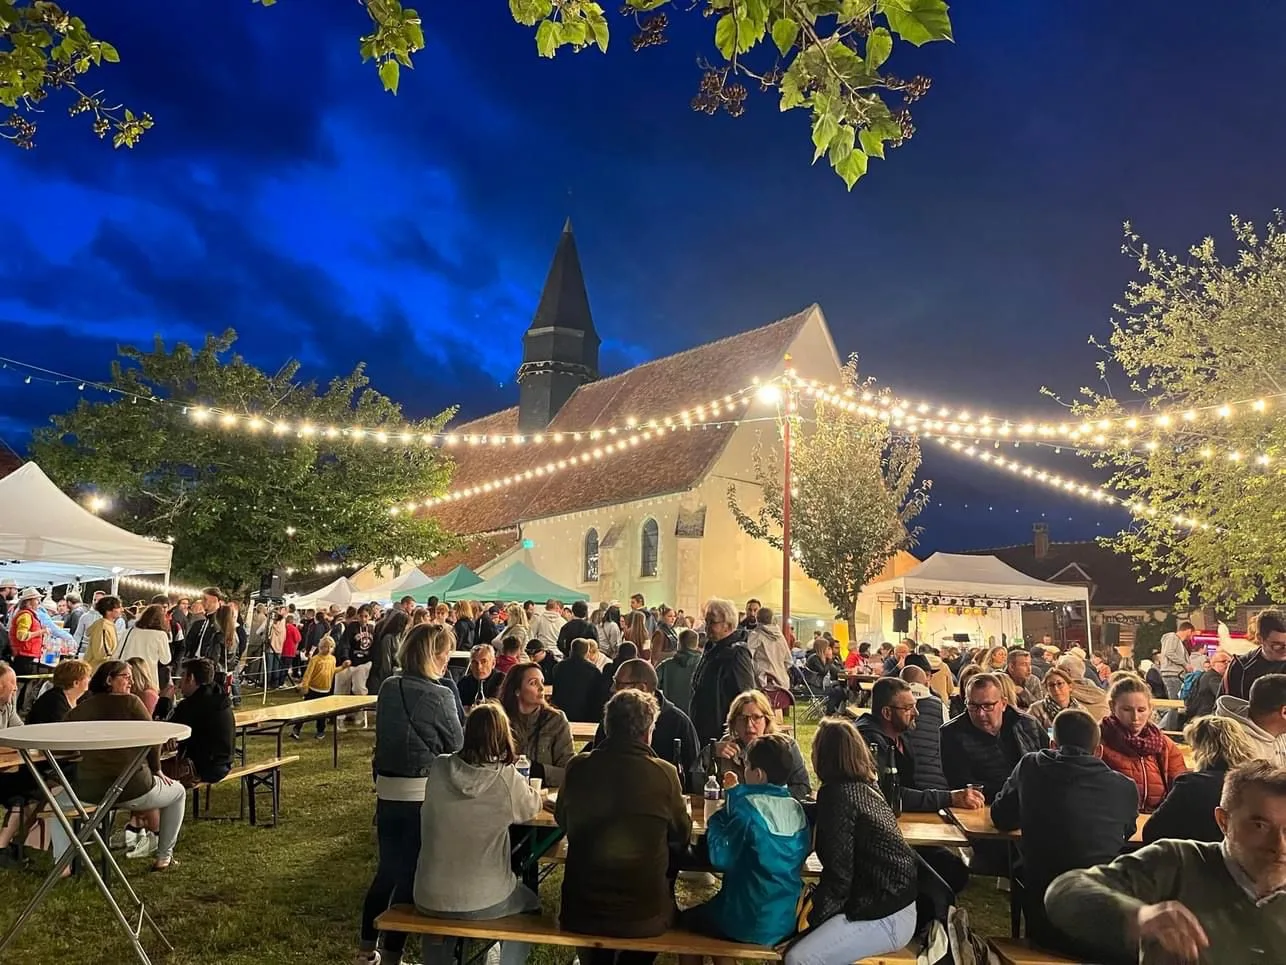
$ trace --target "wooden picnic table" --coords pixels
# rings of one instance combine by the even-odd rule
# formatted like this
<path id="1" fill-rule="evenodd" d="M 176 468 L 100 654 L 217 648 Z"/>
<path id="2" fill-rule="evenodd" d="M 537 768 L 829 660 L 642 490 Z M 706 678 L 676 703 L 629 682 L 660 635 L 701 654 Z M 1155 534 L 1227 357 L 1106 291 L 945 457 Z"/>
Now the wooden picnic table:
<path id="1" fill-rule="evenodd" d="M 596 734 L 599 724 L 595 722 L 570 722 L 571 735 L 574 740 L 592 740 Z"/>
<path id="2" fill-rule="evenodd" d="M 333 767 L 338 767 L 339 730 L 336 718 L 341 715 L 370 709 L 376 705 L 378 699 L 372 695 L 336 695 L 307 701 L 303 700 L 239 710 L 234 715 L 237 729 L 241 735 L 243 762 L 245 755 L 245 738 L 247 733 L 275 733 L 277 741 L 277 757 L 282 757 L 282 733 L 286 725 L 321 718 L 330 718 L 332 723 Z"/>
<path id="3" fill-rule="evenodd" d="M 1152 705 L 1154 708 L 1175 709 L 1185 709 L 1185 702 L 1179 699 L 1157 698 L 1152 698 Z"/>

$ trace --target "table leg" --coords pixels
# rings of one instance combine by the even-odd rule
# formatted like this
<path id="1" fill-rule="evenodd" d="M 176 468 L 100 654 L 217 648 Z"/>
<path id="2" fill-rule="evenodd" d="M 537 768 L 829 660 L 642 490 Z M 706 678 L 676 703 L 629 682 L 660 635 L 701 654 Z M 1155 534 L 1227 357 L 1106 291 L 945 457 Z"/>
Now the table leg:
<path id="1" fill-rule="evenodd" d="M 339 714 L 331 716 L 333 745 L 333 767 L 338 769 L 338 760 L 339 730 L 338 725 L 340 718 Z"/>
<path id="2" fill-rule="evenodd" d="M 142 763 L 151 748 L 140 749 L 128 768 L 109 787 L 91 818 L 52 754 L 46 758 L 57 780 L 86 824 L 77 832 L 54 793 L 45 781 L 29 751 L 19 750 L 55 817 L 71 842 L 68 850 L 56 860 L 53 869 L 11 927 L 0 941 L 0 952 L 10 944 L 59 879 L 62 871 L 79 856 L 131 941 L 137 956 L 144 965 L 150 965 L 150 960 L 138 937 L 144 920 L 170 951 L 174 949 L 146 911 L 143 902 L 134 891 L 98 832 L 99 827 L 110 812 L 129 778 Z M 97 843 L 111 869 L 121 878 L 130 897 L 138 908 L 140 919 L 137 931 L 126 919 L 109 886 L 90 857 L 85 845 L 91 838 Z"/>

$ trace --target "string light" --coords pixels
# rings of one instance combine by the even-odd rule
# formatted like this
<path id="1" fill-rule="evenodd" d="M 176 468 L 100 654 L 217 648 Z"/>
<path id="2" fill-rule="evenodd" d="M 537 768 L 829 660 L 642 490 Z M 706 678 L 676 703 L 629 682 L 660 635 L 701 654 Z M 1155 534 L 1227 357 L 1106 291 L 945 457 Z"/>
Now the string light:
<path id="1" fill-rule="evenodd" d="M 356 564 L 340 563 L 325 563 L 312 566 L 311 571 L 316 574 L 325 574 L 337 572 L 344 569 L 354 568 L 358 568 Z M 291 576 L 305 571 L 291 567 L 287 567 L 284 571 L 287 576 Z"/>
<path id="2" fill-rule="evenodd" d="M 132 576 L 120 576 L 119 583 L 128 584 L 145 590 L 149 590 L 156 594 L 169 593 L 192 597 L 200 595 L 203 588 L 193 587 L 172 583 L 167 586 L 164 582 Z"/>

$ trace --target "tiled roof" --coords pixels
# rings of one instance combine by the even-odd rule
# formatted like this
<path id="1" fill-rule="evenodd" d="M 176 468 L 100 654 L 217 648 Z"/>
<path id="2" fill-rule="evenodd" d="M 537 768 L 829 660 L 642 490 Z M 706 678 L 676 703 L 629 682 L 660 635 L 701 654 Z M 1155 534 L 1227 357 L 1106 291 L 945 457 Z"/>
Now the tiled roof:
<path id="1" fill-rule="evenodd" d="M 1030 576 L 1047 582 L 1058 576 L 1054 582 L 1076 584 L 1085 582 L 1075 570 L 1058 575 L 1074 563 L 1092 582 L 1091 605 L 1096 608 L 1169 608 L 1173 604 L 1180 585 L 1172 583 L 1168 589 L 1158 591 L 1153 588 L 1163 581 L 1158 578 L 1141 577 L 1134 569 L 1130 558 L 1094 541 L 1051 542 L 1045 556 L 1037 560 L 1032 544 L 997 548 L 960 551 L 972 555 L 989 555 Z"/>
<path id="2" fill-rule="evenodd" d="M 686 490 L 703 478 L 732 435 L 731 427 L 672 432 L 597 462 L 567 468 L 555 474 L 432 509 L 447 530 L 460 534 L 483 533 L 514 527 L 519 521 L 556 515 Z M 774 323 L 663 358 L 579 387 L 545 432 L 549 433 L 582 431 L 625 423 L 631 416 L 641 421 L 668 416 L 744 389 L 754 377 L 773 374 L 815 307 Z M 457 466 L 450 486 L 454 489 L 480 484 L 554 461 L 575 452 L 567 442 L 520 446 L 463 448 L 451 451 Z M 456 433 L 509 434 L 517 432 L 518 408 L 513 407 L 453 428 Z"/>
<path id="3" fill-rule="evenodd" d="M 458 549 L 434 558 L 422 564 L 419 568 L 428 576 L 436 578 L 444 575 L 459 565 L 463 565 L 475 571 L 517 545 L 518 537 L 516 530 L 507 531 L 469 539 Z"/>
<path id="4" fill-rule="evenodd" d="M 18 454 L 2 441 L 0 441 L 0 479 L 18 469 L 23 464 L 23 460 Z"/>

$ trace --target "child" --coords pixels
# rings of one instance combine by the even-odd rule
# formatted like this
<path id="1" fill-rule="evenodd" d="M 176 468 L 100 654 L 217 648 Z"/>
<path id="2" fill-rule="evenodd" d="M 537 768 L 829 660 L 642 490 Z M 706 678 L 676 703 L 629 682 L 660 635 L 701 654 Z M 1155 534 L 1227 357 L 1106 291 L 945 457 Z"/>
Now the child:
<path id="1" fill-rule="evenodd" d="M 336 668 L 336 661 L 333 654 L 335 646 L 334 639 L 327 633 L 319 642 L 317 651 L 309 660 L 299 685 L 304 700 L 311 700 L 331 695 Z M 316 739 L 321 740 L 325 735 L 326 727 L 325 718 L 318 718 L 316 722 Z M 303 722 L 299 721 L 293 727 L 291 738 L 300 741 Z"/>
<path id="2" fill-rule="evenodd" d="M 743 782 L 727 791 L 725 806 L 708 819 L 706 838 L 711 866 L 724 873 L 722 890 L 710 901 L 681 913 L 681 927 L 723 939 L 772 946 L 795 932 L 797 903 L 801 891 L 802 871 L 811 848 L 811 834 L 803 808 L 786 787 L 794 762 L 790 740 L 783 734 L 768 734 L 752 740 L 747 747 Z M 680 956 L 681 965 L 700 963 L 699 956 Z"/>

